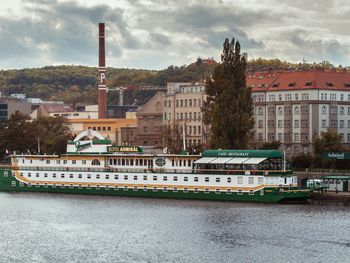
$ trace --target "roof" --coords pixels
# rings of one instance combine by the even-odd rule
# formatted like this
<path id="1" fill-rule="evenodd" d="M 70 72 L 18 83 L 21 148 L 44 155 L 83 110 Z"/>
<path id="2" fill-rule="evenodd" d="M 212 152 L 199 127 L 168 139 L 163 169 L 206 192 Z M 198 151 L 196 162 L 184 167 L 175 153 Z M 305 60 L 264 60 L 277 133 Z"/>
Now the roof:
<path id="1" fill-rule="evenodd" d="M 246 77 L 247 86 L 251 87 L 253 92 L 266 91 L 297 90 L 313 89 L 328 90 L 350 90 L 350 72 L 342 71 L 343 72 L 331 71 L 313 71 L 282 71 L 260 72 L 248 73 Z"/>
<path id="2" fill-rule="evenodd" d="M 74 111 L 73 107 L 69 105 L 59 104 L 44 104 L 40 106 L 45 109 L 48 113 L 63 112 L 70 112 Z"/>
<path id="3" fill-rule="evenodd" d="M 283 156 L 281 151 L 277 150 L 207 150 L 202 153 L 202 157 L 244 157 L 249 158 L 253 157 L 262 158 L 282 158 Z"/>

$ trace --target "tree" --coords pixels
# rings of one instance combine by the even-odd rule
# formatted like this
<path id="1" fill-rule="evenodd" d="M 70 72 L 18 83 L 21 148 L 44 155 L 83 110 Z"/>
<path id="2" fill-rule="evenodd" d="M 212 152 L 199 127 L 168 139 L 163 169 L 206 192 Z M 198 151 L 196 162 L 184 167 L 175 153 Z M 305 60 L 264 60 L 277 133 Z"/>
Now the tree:
<path id="1" fill-rule="evenodd" d="M 279 149 L 281 145 L 281 142 L 279 141 L 274 141 L 270 142 L 267 142 L 263 144 L 260 148 L 261 149 L 267 149 L 265 150 L 274 149 Z"/>
<path id="2" fill-rule="evenodd" d="M 320 157 L 321 157 L 323 152 L 336 152 L 344 150 L 342 144 L 341 139 L 342 141 L 341 135 L 334 131 L 330 129 L 326 129 L 328 130 L 321 132 L 320 136 L 316 136 L 316 138 L 314 142 L 314 152 L 315 156 Z"/>
<path id="3" fill-rule="evenodd" d="M 174 125 L 168 124 L 163 125 L 162 135 L 161 135 L 163 142 L 164 147 L 168 147 L 167 148 L 168 153 L 179 153 L 182 149 L 181 130 L 180 132 L 181 126 L 176 123 Z"/>
<path id="4" fill-rule="evenodd" d="M 251 94 L 251 89 L 246 86 L 245 72 L 246 68 L 246 61 L 240 52 L 240 45 L 238 41 L 235 42 L 233 38 L 230 43 L 227 38 L 223 45 L 223 52 L 221 56 L 221 63 L 217 65 L 211 78 L 207 78 L 206 85 L 206 92 L 207 98 L 203 105 L 204 123 L 210 126 L 210 148 L 217 148 L 240 149 L 246 148 L 254 125 L 253 112 L 253 104 Z"/>

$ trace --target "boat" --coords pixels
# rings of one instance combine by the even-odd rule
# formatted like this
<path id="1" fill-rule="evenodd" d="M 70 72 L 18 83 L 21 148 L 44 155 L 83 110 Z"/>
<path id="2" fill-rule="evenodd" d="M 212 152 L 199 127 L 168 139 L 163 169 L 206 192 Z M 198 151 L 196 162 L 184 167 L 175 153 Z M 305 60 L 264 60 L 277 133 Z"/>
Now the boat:
<path id="1" fill-rule="evenodd" d="M 144 152 L 141 147 L 133 146 L 115 146 L 107 139 L 91 129 L 78 134 L 75 139 L 67 142 L 67 152 L 61 155 L 31 154 L 10 154 L 11 166 L 0 168 L 0 191 L 17 192 L 40 192 L 80 194 L 128 196 L 229 201 L 273 202 L 304 201 L 310 197 L 310 190 L 297 188 L 297 178 L 293 174 L 289 164 L 284 160 L 282 152 L 277 150 L 206 150 L 197 155 L 170 154 L 166 153 L 158 154 Z"/>

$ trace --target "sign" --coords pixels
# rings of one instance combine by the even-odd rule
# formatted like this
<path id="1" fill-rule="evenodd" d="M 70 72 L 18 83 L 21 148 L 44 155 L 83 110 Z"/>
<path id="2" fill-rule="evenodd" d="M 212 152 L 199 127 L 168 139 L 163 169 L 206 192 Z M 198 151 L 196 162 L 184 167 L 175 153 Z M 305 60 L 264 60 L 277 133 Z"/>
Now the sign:
<path id="1" fill-rule="evenodd" d="M 328 160 L 349 160 L 350 158 L 350 152 L 326 152 L 322 154 L 322 158 Z"/>
<path id="2" fill-rule="evenodd" d="M 155 160 L 155 164 L 160 167 L 164 166 L 166 162 L 164 158 L 158 158 Z"/>
<path id="3" fill-rule="evenodd" d="M 121 152 L 142 153 L 143 151 L 141 147 L 135 146 L 108 146 L 107 149 L 108 153 Z"/>

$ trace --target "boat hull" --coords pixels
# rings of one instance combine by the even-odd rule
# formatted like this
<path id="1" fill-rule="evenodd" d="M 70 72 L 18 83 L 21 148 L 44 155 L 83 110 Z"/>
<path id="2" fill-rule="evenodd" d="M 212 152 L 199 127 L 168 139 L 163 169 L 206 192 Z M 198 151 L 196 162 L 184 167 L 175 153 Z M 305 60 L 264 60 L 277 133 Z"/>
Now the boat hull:
<path id="1" fill-rule="evenodd" d="M 190 199 L 195 200 L 226 201 L 255 202 L 274 203 L 302 201 L 306 201 L 310 197 L 310 193 L 308 190 L 288 189 L 281 191 L 275 188 L 266 187 L 261 191 L 257 191 L 253 193 L 243 192 L 242 193 L 234 192 L 229 193 L 212 191 L 207 192 L 201 191 L 195 192 L 190 190 L 186 191 L 182 189 L 175 191 L 171 189 L 166 190 L 160 189 L 154 190 L 154 189 L 130 188 L 122 188 L 90 187 L 92 188 L 73 186 L 66 186 L 63 188 L 60 186 L 53 187 L 52 185 L 35 185 L 29 186 L 25 184 L 21 185 L 17 178 L 12 176 L 11 170 L 0 169 L 0 191 L 13 192 L 32 192 L 53 193 L 76 194 L 101 195 L 118 196 L 143 197 L 158 198 Z M 4 171 L 7 171 L 7 176 L 4 176 Z"/>

